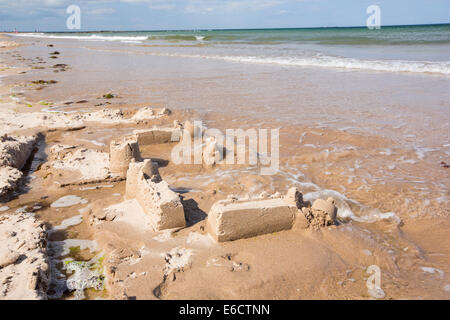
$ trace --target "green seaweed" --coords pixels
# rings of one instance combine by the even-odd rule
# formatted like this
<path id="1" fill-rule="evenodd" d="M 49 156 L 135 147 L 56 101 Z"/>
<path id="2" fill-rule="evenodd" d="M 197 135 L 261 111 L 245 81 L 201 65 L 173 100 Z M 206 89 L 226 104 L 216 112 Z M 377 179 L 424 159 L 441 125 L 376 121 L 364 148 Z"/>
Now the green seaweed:
<path id="1" fill-rule="evenodd" d="M 107 99 L 111 99 L 115 97 L 113 94 L 109 93 L 106 94 L 105 95 L 104 93 L 103 98 Z"/>
<path id="2" fill-rule="evenodd" d="M 71 247 L 69 248 L 70 254 L 71 256 L 79 253 L 80 251 L 80 246 L 75 246 L 77 247 Z"/>

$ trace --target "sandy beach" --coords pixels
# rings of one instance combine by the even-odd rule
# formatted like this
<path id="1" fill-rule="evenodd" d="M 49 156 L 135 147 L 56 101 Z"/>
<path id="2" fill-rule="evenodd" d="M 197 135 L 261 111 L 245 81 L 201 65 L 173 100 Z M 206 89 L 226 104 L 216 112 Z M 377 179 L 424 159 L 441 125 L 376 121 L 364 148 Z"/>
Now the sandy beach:
<path id="1" fill-rule="evenodd" d="M 136 43 L 83 41 L 60 38 L 20 37 L 2 33 L 0 40 L 0 241 L 0 299 L 426 299 L 450 299 L 449 121 L 450 81 L 445 73 L 303 67 L 219 59 L 214 47 L 209 58 L 199 57 L 198 44 L 176 48 Z M 200 146 L 201 158 L 198 164 L 175 164 L 172 151 L 181 142 L 190 140 L 183 134 L 196 132 L 195 120 L 208 129 L 279 129 L 279 166 L 273 175 L 260 175 L 262 165 L 231 164 L 216 155 L 224 146 L 212 138 Z M 381 285 L 375 289 L 368 286 L 375 265 L 381 273 Z M 213 154 L 213 163 L 207 163 L 205 155 Z"/>

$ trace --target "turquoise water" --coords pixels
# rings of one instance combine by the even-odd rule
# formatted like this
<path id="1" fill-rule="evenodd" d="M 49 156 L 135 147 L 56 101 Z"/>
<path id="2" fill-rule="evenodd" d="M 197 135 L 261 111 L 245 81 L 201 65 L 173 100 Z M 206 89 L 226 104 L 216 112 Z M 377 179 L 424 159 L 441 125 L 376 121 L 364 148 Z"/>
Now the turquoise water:
<path id="1" fill-rule="evenodd" d="M 370 30 L 364 27 L 342 28 L 278 29 L 244 30 L 201 30 L 167 31 L 109 32 L 32 33 L 16 35 L 29 37 L 115 43 L 132 51 L 138 47 L 147 48 L 147 53 L 155 55 L 177 56 L 199 59 L 212 59 L 238 63 L 278 64 L 288 67 L 302 67 L 373 71 L 380 72 L 402 72 L 450 75 L 450 24 L 437 25 L 399 26 L 383 27 L 379 30 Z"/>
<path id="2" fill-rule="evenodd" d="M 450 44 L 450 24 L 436 25 L 398 26 L 383 27 L 379 30 L 370 30 L 364 27 L 330 28 L 275 29 L 241 30 L 197 30 L 175 31 L 148 31 L 126 32 L 94 32 L 72 33 L 47 33 L 47 35 L 60 35 L 78 37 L 87 37 L 94 35 L 101 37 L 125 37 L 131 40 L 135 39 L 151 41 L 159 40 L 166 41 L 196 41 L 234 43 L 242 43 L 242 42 L 259 44 L 264 43 L 269 44 L 292 43 L 309 43 L 331 45 L 406 45 L 429 44 Z"/>

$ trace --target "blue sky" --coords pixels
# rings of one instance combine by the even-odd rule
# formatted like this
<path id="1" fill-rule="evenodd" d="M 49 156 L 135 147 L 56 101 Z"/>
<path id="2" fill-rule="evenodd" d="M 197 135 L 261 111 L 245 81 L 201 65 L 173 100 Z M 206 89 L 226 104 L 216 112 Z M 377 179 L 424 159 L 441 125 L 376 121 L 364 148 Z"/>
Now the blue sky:
<path id="1" fill-rule="evenodd" d="M 0 30 L 11 30 L 15 28 L 20 31 L 32 31 L 36 29 L 43 31 L 66 31 L 67 7 L 74 4 L 81 8 L 81 31 L 96 30 L 140 30 L 249 28 L 321 27 L 330 26 L 360 26 L 365 24 L 367 18 L 366 9 L 371 4 L 380 5 L 381 11 L 382 25 L 422 24 L 433 23 L 450 23 L 450 0 L 253 0 L 80 0 L 0 0 Z"/>

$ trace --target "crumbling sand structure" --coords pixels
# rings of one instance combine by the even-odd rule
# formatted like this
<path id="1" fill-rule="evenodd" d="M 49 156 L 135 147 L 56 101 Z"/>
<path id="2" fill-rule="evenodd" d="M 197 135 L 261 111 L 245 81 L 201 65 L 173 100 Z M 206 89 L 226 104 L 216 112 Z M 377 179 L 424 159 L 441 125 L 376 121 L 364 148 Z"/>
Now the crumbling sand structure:
<path id="1" fill-rule="evenodd" d="M 302 208 L 302 211 L 310 226 L 314 228 L 325 227 L 334 224 L 337 214 L 337 209 L 335 205 L 335 200 L 331 197 L 326 200 L 320 199 L 315 200 L 311 208 L 305 207 Z"/>
<path id="2" fill-rule="evenodd" d="M 161 180 L 160 175 L 159 177 L 158 167 L 157 163 L 153 162 L 149 159 L 146 159 L 141 162 L 135 162 L 134 160 L 129 164 L 129 168 L 127 172 L 126 189 L 126 199 L 135 199 L 138 192 L 139 178 L 143 178 L 150 179 L 155 182 L 160 182 Z"/>
<path id="3" fill-rule="evenodd" d="M 314 204 L 312 208 L 307 208 L 301 193 L 296 188 L 292 188 L 288 192 L 286 196 L 278 198 L 248 201 L 230 200 L 223 200 L 215 203 L 212 207 L 208 215 L 207 222 L 207 231 L 216 241 L 221 242 L 237 240 L 280 231 L 292 229 L 294 226 L 304 228 L 312 226 L 323 226 L 330 225 L 334 223 L 337 211 L 332 198 L 326 201 L 319 199 Z M 308 216 L 304 215 L 307 211 Z"/>
<path id="4" fill-rule="evenodd" d="M 17 213 L 0 216 L 0 299 L 15 300 L 22 299 L 26 300 L 45 299 L 47 298 L 46 292 L 49 284 L 49 267 L 47 259 L 46 245 L 47 241 L 47 233 L 44 223 L 36 219 L 34 214 L 26 212 L 15 212 Z"/>
<path id="5" fill-rule="evenodd" d="M 5 196 L 10 192 L 16 189 L 23 175 L 22 170 L 32 153 L 38 138 L 37 136 L 12 136 L 6 134 L 0 137 L 0 198 Z"/>
<path id="6" fill-rule="evenodd" d="M 131 161 L 127 174 L 126 192 L 126 196 L 129 200 L 135 198 L 143 209 L 146 214 L 151 218 L 151 223 L 155 231 L 168 229 L 185 227 L 186 223 L 184 214 L 184 210 L 179 195 L 171 190 L 168 184 L 160 178 L 156 163 L 152 163 L 149 159 L 139 162 Z"/>
<path id="7" fill-rule="evenodd" d="M 126 177 L 127 172 L 129 164 L 133 159 L 137 161 L 141 160 L 139 145 L 137 141 L 131 138 L 123 138 L 123 139 L 111 141 L 110 148 L 110 169 L 111 173 L 116 174 L 122 177 Z"/>

